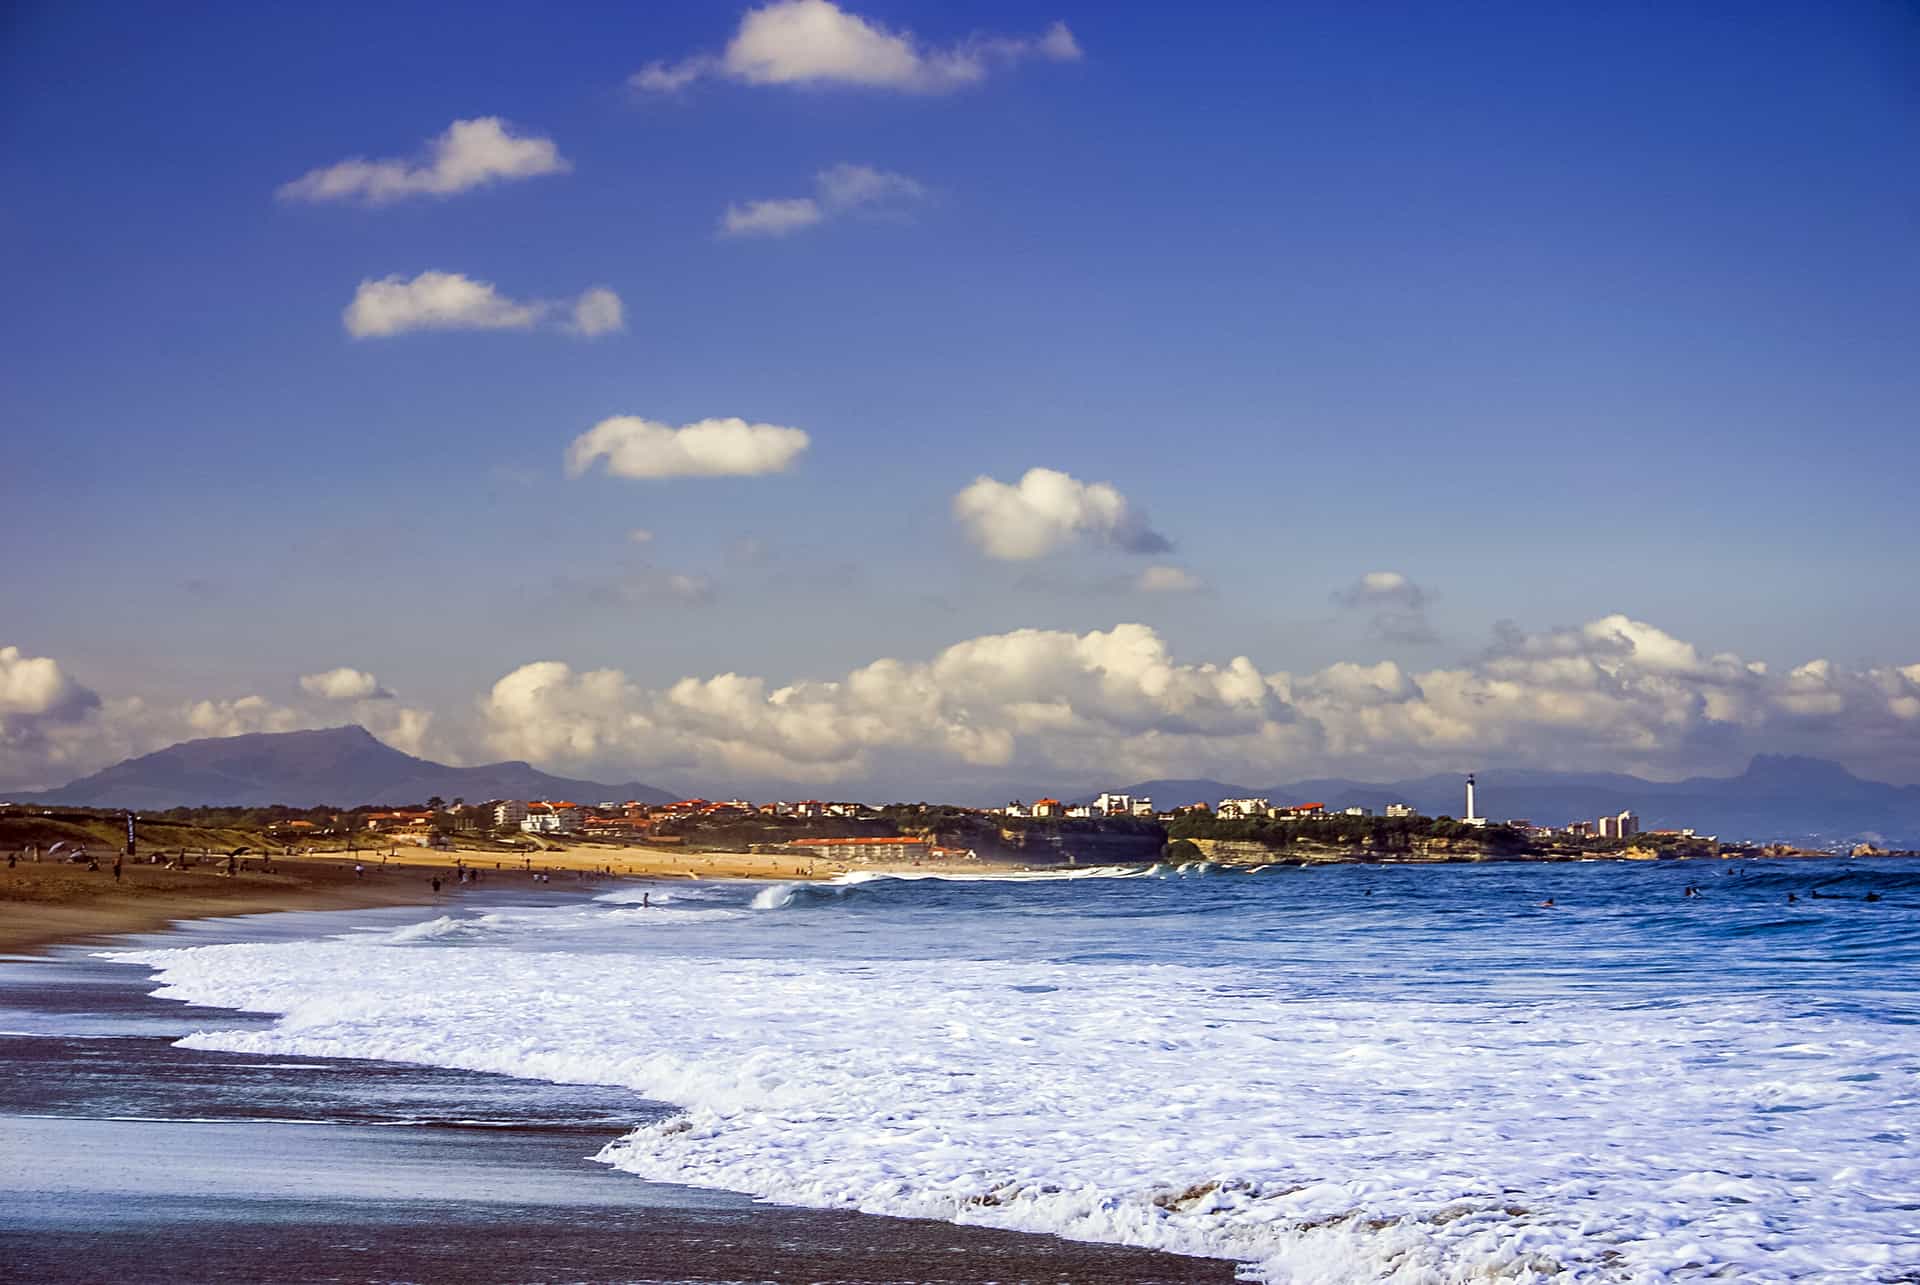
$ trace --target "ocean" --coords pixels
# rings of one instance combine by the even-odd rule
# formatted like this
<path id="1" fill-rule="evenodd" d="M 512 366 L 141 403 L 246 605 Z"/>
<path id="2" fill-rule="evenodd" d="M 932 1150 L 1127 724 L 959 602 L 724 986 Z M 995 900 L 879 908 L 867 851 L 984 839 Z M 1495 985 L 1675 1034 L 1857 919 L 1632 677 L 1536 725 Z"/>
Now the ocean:
<path id="1" fill-rule="evenodd" d="M 199 1006 L 179 1050 L 286 1060 L 355 1059 L 534 1081 L 524 1101 L 582 1107 L 580 1148 L 613 1175 L 734 1192 L 786 1205 L 933 1219 L 1229 1259 L 1255 1278 L 1292 1282 L 1920 1281 L 1920 862 L 1890 859 L 1703 862 L 1067 870 L 993 879 L 846 877 L 831 884 L 634 884 L 590 898 L 491 900 L 398 925 L 376 912 L 304 917 L 325 934 L 112 952 L 115 967 L 149 970 L 160 999 Z M 597 1088 L 664 1106 L 629 1113 Z"/>

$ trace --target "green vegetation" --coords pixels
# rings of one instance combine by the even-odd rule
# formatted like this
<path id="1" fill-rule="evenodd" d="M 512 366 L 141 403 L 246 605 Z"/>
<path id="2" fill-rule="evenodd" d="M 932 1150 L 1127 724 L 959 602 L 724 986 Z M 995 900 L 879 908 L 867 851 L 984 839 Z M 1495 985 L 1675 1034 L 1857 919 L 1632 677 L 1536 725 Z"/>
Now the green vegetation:
<path id="1" fill-rule="evenodd" d="M 1227 840 L 1258 843 L 1280 850 L 1300 843 L 1342 846 L 1386 854 L 1410 851 L 1417 843 L 1436 841 L 1471 841 L 1475 846 L 1497 854 L 1517 854 L 1528 849 L 1530 840 L 1523 832 L 1504 825 L 1472 827 L 1447 817 L 1355 817 L 1336 814 L 1310 821 L 1259 818 L 1221 820 L 1207 813 L 1181 815 L 1166 823 L 1167 834 L 1174 839 Z"/>

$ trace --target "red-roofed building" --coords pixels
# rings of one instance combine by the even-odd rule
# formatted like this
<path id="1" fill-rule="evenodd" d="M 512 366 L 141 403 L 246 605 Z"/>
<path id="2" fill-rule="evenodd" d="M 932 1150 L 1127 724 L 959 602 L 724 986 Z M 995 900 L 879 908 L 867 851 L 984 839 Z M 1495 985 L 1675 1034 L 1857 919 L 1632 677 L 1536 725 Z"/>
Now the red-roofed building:
<path id="1" fill-rule="evenodd" d="M 790 847 L 808 855 L 848 861 L 899 861 L 923 858 L 931 854 L 934 849 L 930 838 L 901 836 L 835 838 L 804 838 L 791 841 Z"/>

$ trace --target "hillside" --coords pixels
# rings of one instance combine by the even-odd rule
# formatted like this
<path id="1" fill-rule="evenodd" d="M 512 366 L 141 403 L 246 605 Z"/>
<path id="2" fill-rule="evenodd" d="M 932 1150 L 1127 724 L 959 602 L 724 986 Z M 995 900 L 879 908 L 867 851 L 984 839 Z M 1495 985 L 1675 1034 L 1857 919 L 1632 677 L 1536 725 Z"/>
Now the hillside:
<path id="1" fill-rule="evenodd" d="M 659 803 L 679 796 L 637 782 L 612 785 L 549 775 L 519 760 L 472 767 L 454 767 L 409 755 L 384 744 L 360 726 L 354 725 L 320 730 L 256 734 L 190 741 L 120 763 L 56 789 L 16 796 L 18 801 L 142 809 L 211 805 L 254 806 L 281 804 L 296 807 L 418 803 L 436 795 L 445 799 L 564 798 L 589 802 L 614 799 Z"/>

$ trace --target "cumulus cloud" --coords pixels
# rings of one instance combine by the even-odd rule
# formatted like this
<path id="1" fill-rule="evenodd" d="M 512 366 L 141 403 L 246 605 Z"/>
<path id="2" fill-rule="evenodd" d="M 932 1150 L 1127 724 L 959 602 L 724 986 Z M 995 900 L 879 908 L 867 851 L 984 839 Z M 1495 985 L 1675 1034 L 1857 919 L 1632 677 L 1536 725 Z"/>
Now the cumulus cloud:
<path id="1" fill-rule="evenodd" d="M 758 475 L 785 471 L 809 447 L 810 439 L 804 430 L 731 418 L 712 418 L 676 427 L 635 416 L 616 416 L 601 421 L 572 441 L 565 456 L 568 475 L 578 477 L 604 459 L 606 471 L 615 476 L 640 479 Z"/>
<path id="2" fill-rule="evenodd" d="M 1647 623 L 1615 614 L 1569 629 L 1509 634 L 1471 664 L 1411 671 L 1393 662 L 1339 662 L 1307 674 L 1262 670 L 1244 655 L 1219 662 L 1178 660 L 1155 630 L 1134 623 L 1084 634 L 1026 629 L 966 640 L 926 660 L 880 659 L 835 679 L 778 683 L 736 672 L 648 687 L 615 668 L 579 672 L 560 661 L 542 661 L 507 673 L 481 701 L 485 733 L 493 753 L 581 765 L 608 763 L 741 780 L 822 781 L 859 778 L 877 768 L 952 780 L 1017 772 L 1080 780 L 1207 774 L 1242 779 L 1344 770 L 1377 778 L 1449 765 L 1512 763 L 1569 768 L 1623 768 L 1660 776 L 1733 769 L 1748 753 L 1783 750 L 1876 758 L 1890 776 L 1920 773 L 1920 665 L 1849 670 L 1821 660 L 1778 674 L 1732 654 L 1708 655 Z"/>
<path id="3" fill-rule="evenodd" d="M 863 165 L 843 163 L 818 172 L 814 177 L 815 195 L 804 197 L 770 199 L 730 205 L 720 219 L 719 232 L 728 237 L 753 236 L 780 237 L 849 213 L 863 212 L 899 215 L 907 204 L 926 197 L 924 185 L 907 176 Z"/>
<path id="4" fill-rule="evenodd" d="M 1032 468 L 1014 485 L 982 475 L 955 496 L 952 511 L 971 541 L 990 557 L 1005 560 L 1026 560 L 1040 557 L 1078 541 L 1140 554 L 1163 553 L 1173 548 L 1168 540 L 1149 526 L 1145 512 L 1136 508 L 1109 483 L 1085 483 L 1065 473 L 1047 468 Z"/>
<path id="5" fill-rule="evenodd" d="M 341 317 L 346 331 L 355 338 L 386 337 L 419 330 L 531 330 L 557 313 L 565 315 L 559 328 L 582 337 L 593 337 L 623 328 L 625 311 L 617 294 L 605 287 L 592 287 L 572 301 L 518 301 L 500 293 L 493 284 L 446 271 L 426 270 L 409 280 L 397 274 L 377 280 L 363 279 Z"/>
<path id="6" fill-rule="evenodd" d="M 643 770 L 671 779 L 747 782 L 858 781 L 882 771 L 896 779 L 1001 781 L 1012 775 L 1081 782 L 1205 775 L 1252 781 L 1337 773 L 1379 779 L 1452 767 L 1511 765 L 1633 771 L 1660 777 L 1736 770 L 1752 752 L 1796 752 L 1839 758 L 1869 776 L 1920 781 L 1920 663 L 1850 667 L 1824 657 L 1778 668 L 1729 652 L 1712 653 L 1644 621 L 1616 613 L 1558 630 L 1501 629 L 1489 649 L 1460 663 L 1413 670 L 1392 661 L 1344 660 L 1302 674 L 1259 666 L 1250 657 L 1182 658 L 1154 629 L 1135 623 L 1087 633 L 1027 629 L 966 639 L 925 658 L 882 658 L 832 677 L 777 680 L 733 672 L 649 684 L 615 668 L 581 670 L 551 658 L 508 671 L 480 697 L 475 731 L 486 752 L 613 778 Z M 0 783 L 51 785 L 185 738 L 336 724 L 340 707 L 319 694 L 311 707 L 281 706 L 256 695 L 172 703 L 93 695 L 49 659 L 0 648 Z M 381 700 L 357 705 L 354 717 L 407 752 L 457 758 L 469 741 L 442 735 L 427 711 Z M 651 602 L 699 591 L 649 567 Z"/>
<path id="7" fill-rule="evenodd" d="M 853 86 L 912 93 L 942 93 L 978 83 L 995 68 L 1033 59 L 1061 62 L 1079 61 L 1083 54 L 1068 27 L 1059 21 L 1037 36 L 976 35 L 946 47 L 925 45 L 910 32 L 894 31 L 852 13 L 827 0 L 774 0 L 747 11 L 721 55 L 699 54 L 674 62 L 652 62 L 629 78 L 631 87 L 649 93 L 674 93 L 703 78 L 720 78 L 748 85 Z"/>
<path id="8" fill-rule="evenodd" d="M 298 681 L 301 689 L 311 695 L 325 700 L 344 702 L 392 699 L 393 693 L 381 686 L 373 674 L 349 667 L 341 667 L 330 670 L 302 676 Z"/>
<path id="9" fill-rule="evenodd" d="M 1373 571 L 1365 574 L 1352 584 L 1332 595 L 1335 604 L 1352 610 L 1372 610 L 1369 628 L 1374 636 L 1384 641 L 1405 644 L 1427 644 L 1438 640 L 1427 618 L 1427 607 L 1433 595 L 1399 571 Z"/>
<path id="10" fill-rule="evenodd" d="M 17 646 L 0 647 L 0 720 L 20 720 L 46 718 L 65 719 L 79 716 L 100 703 L 96 695 L 70 678 L 53 658 L 28 656 Z"/>
<path id="11" fill-rule="evenodd" d="M 568 172 L 571 168 L 551 139 L 532 135 L 516 135 L 499 116 L 454 121 L 444 133 L 431 140 L 424 161 L 351 159 L 311 171 L 277 189 L 281 200 L 310 202 L 351 201 L 379 205 L 417 196 L 449 196 L 493 183 Z"/>

